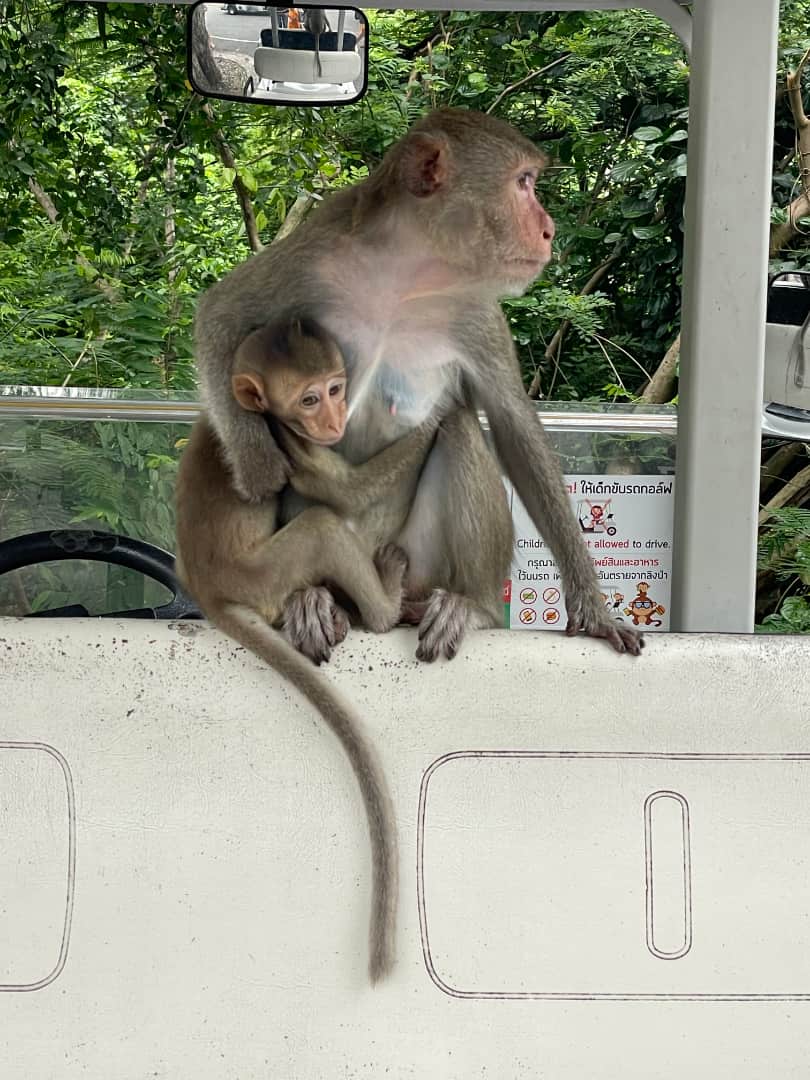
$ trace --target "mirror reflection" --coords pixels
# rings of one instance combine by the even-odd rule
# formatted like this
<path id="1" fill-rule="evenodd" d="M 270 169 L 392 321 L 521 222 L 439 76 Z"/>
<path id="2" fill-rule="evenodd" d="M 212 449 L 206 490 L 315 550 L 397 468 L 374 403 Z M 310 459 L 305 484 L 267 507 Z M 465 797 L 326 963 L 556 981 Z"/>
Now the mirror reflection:
<path id="1" fill-rule="evenodd" d="M 363 13 L 357 9 L 312 7 L 280 8 L 261 4 L 204 2 L 194 5 L 189 16 L 189 79 L 195 90 L 204 95 L 271 104 L 342 104 L 357 100 L 365 90 L 367 67 L 366 52 L 368 23 Z"/>

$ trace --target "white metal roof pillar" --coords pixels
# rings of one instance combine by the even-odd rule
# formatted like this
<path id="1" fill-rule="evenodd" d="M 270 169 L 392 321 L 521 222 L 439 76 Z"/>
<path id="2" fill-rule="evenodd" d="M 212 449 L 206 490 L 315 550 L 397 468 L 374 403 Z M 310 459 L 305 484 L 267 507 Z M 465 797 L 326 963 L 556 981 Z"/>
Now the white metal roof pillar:
<path id="1" fill-rule="evenodd" d="M 769 209 L 779 0 L 699 0 L 695 3 L 691 78 L 678 447 L 675 517 L 672 626 L 674 630 L 744 632 L 753 631 Z"/>

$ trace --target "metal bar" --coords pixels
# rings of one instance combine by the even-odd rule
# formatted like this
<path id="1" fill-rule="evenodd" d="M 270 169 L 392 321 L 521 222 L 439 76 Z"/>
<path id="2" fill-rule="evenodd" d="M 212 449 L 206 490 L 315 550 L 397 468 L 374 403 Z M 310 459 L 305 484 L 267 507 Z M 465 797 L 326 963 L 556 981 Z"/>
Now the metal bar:
<path id="1" fill-rule="evenodd" d="M 5 418 L 42 418 L 75 420 L 98 420 L 148 422 L 193 422 L 199 414 L 200 406 L 196 401 L 163 401 L 147 402 L 123 399 L 115 401 L 95 400 L 85 397 L 78 399 L 33 396 L 24 398 L 0 397 L 0 423 Z M 677 430 L 677 417 L 674 412 L 593 413 L 586 411 L 552 411 L 537 405 L 537 414 L 548 430 L 574 430 L 638 434 L 675 434 Z M 483 412 L 480 416 L 486 428 Z"/>
<path id="2" fill-rule="evenodd" d="M 271 32 L 273 45 L 274 49 L 279 47 L 278 24 L 278 12 L 276 7 L 269 8 L 269 12 L 271 23 Z"/>
<path id="3" fill-rule="evenodd" d="M 344 51 L 345 46 L 344 37 L 345 15 L 345 10 L 341 9 L 339 13 L 337 33 L 337 50 L 341 52 Z"/>
<path id="4" fill-rule="evenodd" d="M 22 399 L 0 398 L 0 420 L 7 417 L 82 420 L 193 422 L 199 414 L 200 406 L 195 402 L 168 401 L 148 403 L 122 400 L 113 401 L 65 400 L 32 397 Z"/>
<path id="5" fill-rule="evenodd" d="M 753 632 L 754 616 L 759 465 L 761 434 L 771 161 L 779 0 L 703 0 L 695 6 L 694 58 L 691 76 L 683 314 L 674 548 L 672 626 L 675 631 Z"/>

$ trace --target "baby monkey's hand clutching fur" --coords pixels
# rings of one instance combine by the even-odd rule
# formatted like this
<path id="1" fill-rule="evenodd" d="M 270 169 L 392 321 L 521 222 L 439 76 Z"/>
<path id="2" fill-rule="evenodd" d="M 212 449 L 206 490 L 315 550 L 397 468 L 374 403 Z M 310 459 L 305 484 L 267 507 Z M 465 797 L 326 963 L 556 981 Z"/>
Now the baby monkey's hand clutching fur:
<path id="1" fill-rule="evenodd" d="M 287 429 L 281 429 L 278 434 L 279 441 L 291 464 L 289 484 L 300 495 L 313 502 L 328 506 L 341 516 L 351 515 L 353 519 L 369 513 L 391 498 L 392 487 L 412 475 L 416 475 L 432 444 L 439 424 L 438 417 L 432 417 L 361 465 L 351 465 L 335 450 L 300 439 Z M 381 530 L 389 536 L 381 536 L 381 543 L 390 539 L 390 529 L 386 526 Z M 381 506 L 384 522 L 388 519 L 388 510 Z"/>

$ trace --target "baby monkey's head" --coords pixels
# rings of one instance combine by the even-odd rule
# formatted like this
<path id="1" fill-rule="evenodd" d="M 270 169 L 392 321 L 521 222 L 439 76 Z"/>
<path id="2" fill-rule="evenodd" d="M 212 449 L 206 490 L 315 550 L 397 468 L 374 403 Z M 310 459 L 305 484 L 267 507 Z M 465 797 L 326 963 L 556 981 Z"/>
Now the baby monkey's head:
<path id="1" fill-rule="evenodd" d="M 271 415 L 301 437 L 325 447 L 337 443 L 343 436 L 347 418 L 345 362 L 336 341 L 317 323 L 308 317 L 266 324 L 248 336 L 236 351 L 232 387 L 233 395 L 244 409 Z"/>

